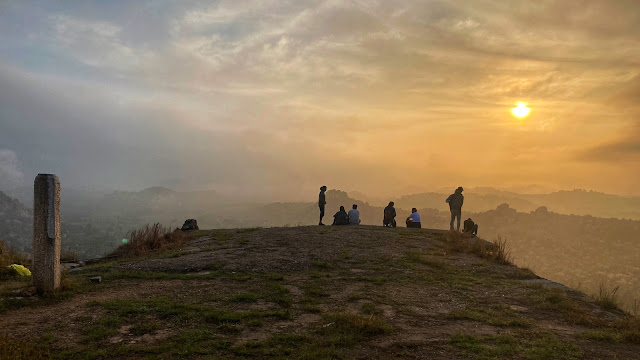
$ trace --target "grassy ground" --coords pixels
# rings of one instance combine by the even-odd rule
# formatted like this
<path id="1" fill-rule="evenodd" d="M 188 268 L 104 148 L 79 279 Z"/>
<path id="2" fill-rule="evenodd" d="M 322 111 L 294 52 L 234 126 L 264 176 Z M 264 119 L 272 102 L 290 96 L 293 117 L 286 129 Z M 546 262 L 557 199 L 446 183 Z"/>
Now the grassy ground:
<path id="1" fill-rule="evenodd" d="M 289 228 L 200 231 L 190 235 L 191 241 L 161 253 L 92 265 L 77 273 L 66 273 L 62 292 L 46 298 L 21 298 L 17 292 L 28 284 L 28 279 L 0 281 L 0 359 L 115 359 L 222 359 L 245 358 L 344 359 L 356 358 L 377 359 L 399 358 L 450 359 L 640 359 L 640 322 L 614 308 L 605 293 L 598 303 L 578 292 L 541 281 L 530 271 L 509 264 L 508 249 L 472 242 L 458 235 L 415 229 L 386 229 L 374 227 L 303 227 Z M 101 284 L 91 284 L 87 278 L 97 275 L 104 277 Z"/>

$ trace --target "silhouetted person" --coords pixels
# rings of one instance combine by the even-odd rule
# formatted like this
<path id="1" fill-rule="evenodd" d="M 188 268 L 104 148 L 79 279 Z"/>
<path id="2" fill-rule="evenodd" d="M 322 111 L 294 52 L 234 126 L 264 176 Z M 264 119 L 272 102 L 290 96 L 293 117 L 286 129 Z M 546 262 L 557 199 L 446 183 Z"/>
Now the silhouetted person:
<path id="1" fill-rule="evenodd" d="M 406 220 L 406 226 L 409 228 L 421 228 L 421 220 L 416 208 L 412 208 L 412 212 Z"/>
<path id="2" fill-rule="evenodd" d="M 478 232 L 478 225 L 474 223 L 474 221 L 470 218 L 469 218 L 463 222 L 463 232 L 468 233 L 474 236 L 476 236 Z"/>
<path id="3" fill-rule="evenodd" d="M 388 206 L 384 208 L 384 211 L 383 226 L 388 227 L 390 226 L 395 228 L 396 227 L 396 223 L 395 219 L 396 215 L 396 211 L 394 207 L 394 202 L 392 201 L 390 202 L 389 202 Z"/>
<path id="4" fill-rule="evenodd" d="M 325 214 L 325 207 L 326 203 L 325 194 L 327 187 L 323 185 L 320 189 L 318 204 L 320 212 L 320 216 L 319 225 L 323 226 L 324 225 L 322 222 L 323 218 Z"/>
<path id="5" fill-rule="evenodd" d="M 450 207 L 451 217 L 450 226 L 450 230 L 454 230 L 454 219 L 457 218 L 457 230 L 460 230 L 461 215 L 461 211 L 463 204 L 464 200 L 464 196 L 462 195 L 463 187 L 458 187 L 453 194 L 450 195 L 446 200 Z"/>
<path id="6" fill-rule="evenodd" d="M 359 212 L 357 209 L 357 204 L 353 204 L 352 209 L 348 212 L 348 216 L 349 224 L 352 225 L 359 225 L 360 223 Z"/>
<path id="7" fill-rule="evenodd" d="M 338 212 L 334 215 L 334 218 L 333 225 L 347 225 L 349 224 L 348 215 L 346 211 L 345 210 L 344 206 L 340 206 L 340 208 Z"/>

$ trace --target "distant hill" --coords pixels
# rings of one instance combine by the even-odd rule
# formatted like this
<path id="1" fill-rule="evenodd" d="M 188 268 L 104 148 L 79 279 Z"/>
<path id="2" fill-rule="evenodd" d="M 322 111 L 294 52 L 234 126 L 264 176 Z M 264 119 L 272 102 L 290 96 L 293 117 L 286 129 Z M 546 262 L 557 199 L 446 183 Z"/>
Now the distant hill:
<path id="1" fill-rule="evenodd" d="M 640 197 L 627 197 L 577 189 L 569 191 L 559 191 L 546 194 L 522 194 L 489 188 L 472 188 L 464 190 L 465 202 L 465 209 L 469 211 L 480 212 L 494 209 L 501 204 L 506 203 L 519 211 L 530 212 L 542 206 L 546 207 L 551 211 L 564 214 L 587 215 L 610 218 L 624 218 L 640 220 Z M 449 194 L 444 192 L 428 192 L 424 193 L 403 196 L 396 200 L 397 206 L 409 209 L 413 207 L 422 208 L 431 208 L 443 210 L 448 210 L 445 200 Z"/>
<path id="2" fill-rule="evenodd" d="M 4 241 L 9 245 L 22 252 L 26 251 L 30 251 L 33 231 L 33 222 L 32 211 L 17 200 L 8 196 L 4 193 L 0 191 L 0 240 Z"/>

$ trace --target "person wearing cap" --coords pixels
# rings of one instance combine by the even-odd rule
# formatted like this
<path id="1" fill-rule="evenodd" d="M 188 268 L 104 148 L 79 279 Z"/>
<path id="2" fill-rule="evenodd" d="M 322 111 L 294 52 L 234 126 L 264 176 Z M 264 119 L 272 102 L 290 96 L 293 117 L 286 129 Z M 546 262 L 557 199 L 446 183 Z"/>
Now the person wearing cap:
<path id="1" fill-rule="evenodd" d="M 457 219 L 457 230 L 460 230 L 461 215 L 461 211 L 463 204 L 464 200 L 464 196 L 462 195 L 463 189 L 462 187 L 458 187 L 453 194 L 450 195 L 446 200 L 450 207 L 451 216 L 450 225 L 450 230 L 454 230 L 454 219 L 458 218 Z"/>
<path id="2" fill-rule="evenodd" d="M 406 226 L 409 228 L 421 228 L 421 220 L 416 208 L 412 208 L 412 212 L 406 220 Z"/>
<path id="3" fill-rule="evenodd" d="M 327 188 L 326 186 L 321 186 L 320 189 L 318 204 L 320 212 L 320 216 L 319 225 L 322 226 L 324 225 L 322 221 L 325 213 L 326 198 L 325 195 Z"/>

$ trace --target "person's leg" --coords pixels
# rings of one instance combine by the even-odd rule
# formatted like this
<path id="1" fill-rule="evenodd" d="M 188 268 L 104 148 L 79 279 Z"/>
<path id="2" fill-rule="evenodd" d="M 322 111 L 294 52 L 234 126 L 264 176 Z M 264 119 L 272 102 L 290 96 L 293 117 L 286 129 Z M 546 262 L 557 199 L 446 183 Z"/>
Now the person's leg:
<path id="1" fill-rule="evenodd" d="M 478 231 L 478 226 L 476 223 L 473 230 L 473 235 L 476 235 L 477 237 Z"/>
<path id="2" fill-rule="evenodd" d="M 451 215 L 450 226 L 450 230 L 453 230 L 454 229 L 454 225 L 455 213 L 452 209 L 451 211 Z"/>
<path id="3" fill-rule="evenodd" d="M 322 221 L 324 216 L 325 210 L 324 206 L 320 206 L 319 208 L 320 210 L 320 216 L 319 225 L 322 225 Z"/>
<path id="4" fill-rule="evenodd" d="M 457 217 L 457 231 L 460 231 L 461 217 L 461 211 L 458 211 L 456 215 Z"/>
<path id="5" fill-rule="evenodd" d="M 396 221 L 394 218 L 392 221 L 392 227 L 395 228 L 397 224 L 396 225 Z"/>

